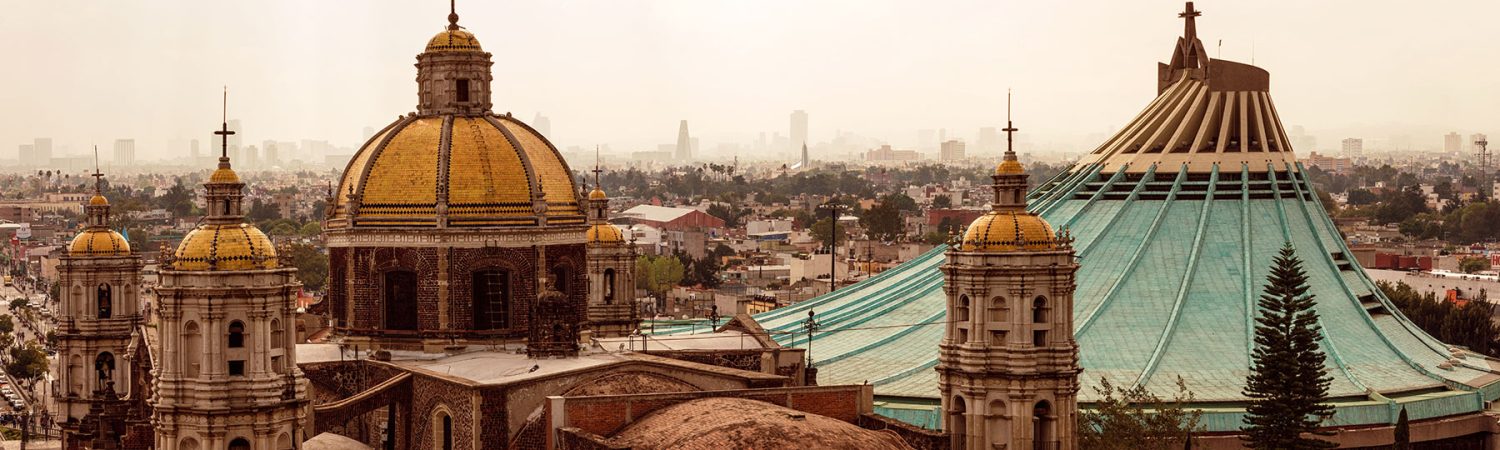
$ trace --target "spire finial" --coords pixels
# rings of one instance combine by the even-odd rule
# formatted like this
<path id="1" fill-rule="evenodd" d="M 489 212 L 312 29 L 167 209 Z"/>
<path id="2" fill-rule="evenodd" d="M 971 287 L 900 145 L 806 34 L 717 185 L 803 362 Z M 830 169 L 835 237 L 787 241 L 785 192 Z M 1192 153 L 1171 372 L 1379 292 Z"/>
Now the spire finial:
<path id="1" fill-rule="evenodd" d="M 596 144 L 596 165 L 593 171 L 595 176 L 595 185 L 596 189 L 602 189 L 602 185 L 600 181 L 600 174 L 602 173 L 600 152 L 599 145 Z"/>
<path id="2" fill-rule="evenodd" d="M 1018 128 L 1014 127 L 1011 117 L 1012 92 L 1009 88 L 1007 91 L 1007 127 L 1003 129 L 1007 136 L 1007 148 L 1005 154 L 1005 160 L 1017 160 L 1013 149 L 1013 138 L 1014 132 L 1018 131 Z"/>
<path id="3" fill-rule="evenodd" d="M 449 25 L 448 25 L 447 29 L 451 31 L 458 30 L 460 27 L 457 25 L 459 17 L 456 13 L 456 0 L 450 0 L 450 13 L 448 16 Z"/>
<path id="4" fill-rule="evenodd" d="M 222 103 L 221 122 L 222 129 L 214 132 L 215 135 L 222 136 L 221 149 L 221 156 L 219 162 L 219 167 L 225 169 L 229 169 L 229 159 L 227 155 L 227 137 L 236 133 L 228 129 L 227 124 L 227 85 L 224 88 Z"/>
<path id="5" fill-rule="evenodd" d="M 94 145 L 94 152 L 95 172 L 91 176 L 96 177 L 96 184 L 95 189 L 96 195 L 102 195 L 102 179 L 103 175 L 99 168 L 99 161 L 97 145 Z"/>

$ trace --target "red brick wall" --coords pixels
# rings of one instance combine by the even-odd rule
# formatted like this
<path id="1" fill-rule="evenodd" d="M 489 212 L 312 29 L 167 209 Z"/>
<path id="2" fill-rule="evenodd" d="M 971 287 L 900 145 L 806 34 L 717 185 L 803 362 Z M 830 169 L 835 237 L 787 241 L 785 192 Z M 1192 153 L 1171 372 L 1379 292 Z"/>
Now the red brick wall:
<path id="1" fill-rule="evenodd" d="M 583 431 L 603 436 L 610 436 L 626 425 L 658 409 L 695 399 L 714 397 L 730 397 L 757 400 L 853 423 L 857 421 L 863 412 L 860 404 L 872 401 L 864 386 L 832 386 L 719 391 L 580 397 L 564 397 L 565 423 L 548 425 L 575 427 Z M 544 420 L 551 420 L 551 411 L 544 411 Z"/>
<path id="2" fill-rule="evenodd" d="M 409 448 L 434 448 L 433 437 L 433 417 L 439 405 L 445 406 L 452 418 L 453 442 L 453 450 L 481 450 L 474 448 L 474 433 L 485 434 L 505 434 L 504 426 L 497 429 L 478 428 L 471 400 L 474 391 L 473 387 L 426 376 L 413 377 L 413 401 L 410 427 L 414 445 Z"/>

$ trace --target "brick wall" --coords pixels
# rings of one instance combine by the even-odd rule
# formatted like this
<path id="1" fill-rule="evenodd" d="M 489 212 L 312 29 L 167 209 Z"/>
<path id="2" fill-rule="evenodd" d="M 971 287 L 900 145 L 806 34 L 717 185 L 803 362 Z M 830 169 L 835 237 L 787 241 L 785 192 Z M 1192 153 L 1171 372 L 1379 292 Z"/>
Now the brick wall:
<path id="1" fill-rule="evenodd" d="M 586 432 L 602 436 L 612 435 L 628 424 L 662 408 L 695 399 L 714 397 L 731 397 L 762 401 L 855 424 L 863 414 L 873 414 L 873 390 L 871 386 L 850 386 L 805 387 L 624 395 L 575 397 L 551 397 L 543 413 L 549 429 L 560 427 L 574 427 Z M 553 407 L 563 409 L 563 423 L 551 423 Z"/>
<path id="2" fill-rule="evenodd" d="M 572 427 L 564 427 L 558 431 L 558 435 L 554 448 L 558 450 L 630 450 L 632 447 L 609 444 L 603 437 Z"/>
<path id="3" fill-rule="evenodd" d="M 409 448 L 434 448 L 433 437 L 433 418 L 440 405 L 446 408 L 452 418 L 453 442 L 453 450 L 480 450 L 474 446 L 476 435 L 491 434 L 505 435 L 505 428 L 488 429 L 478 426 L 478 418 L 474 417 L 474 406 L 472 402 L 475 391 L 474 387 L 426 376 L 413 377 L 412 419 L 409 427 L 414 444 Z"/>

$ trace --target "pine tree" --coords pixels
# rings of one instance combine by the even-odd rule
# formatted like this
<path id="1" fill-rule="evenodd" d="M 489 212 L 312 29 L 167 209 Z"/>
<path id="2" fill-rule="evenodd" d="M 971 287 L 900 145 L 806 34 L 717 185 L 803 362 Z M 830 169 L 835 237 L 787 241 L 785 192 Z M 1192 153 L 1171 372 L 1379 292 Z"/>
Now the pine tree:
<path id="1" fill-rule="evenodd" d="M 1243 394 L 1251 400 L 1242 430 L 1248 447 L 1260 450 L 1293 450 L 1335 448 L 1335 443 L 1316 438 L 1333 434 L 1317 430 L 1322 421 L 1333 414 L 1333 408 L 1325 402 L 1332 378 L 1324 370 L 1325 357 L 1318 344 L 1321 332 L 1314 307 L 1314 296 L 1308 294 L 1307 276 L 1289 241 L 1275 259 L 1260 299 L 1251 371 Z"/>

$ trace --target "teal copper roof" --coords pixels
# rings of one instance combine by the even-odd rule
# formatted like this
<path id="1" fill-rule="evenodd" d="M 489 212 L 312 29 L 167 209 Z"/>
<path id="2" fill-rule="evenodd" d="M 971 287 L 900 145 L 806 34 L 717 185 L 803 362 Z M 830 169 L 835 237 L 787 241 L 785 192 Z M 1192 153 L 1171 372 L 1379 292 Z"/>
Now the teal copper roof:
<path id="1" fill-rule="evenodd" d="M 1100 377 L 1122 385 L 1139 384 L 1170 398 L 1180 376 L 1195 396 L 1213 432 L 1239 429 L 1253 338 L 1252 310 L 1277 249 L 1290 240 L 1308 273 L 1324 333 L 1322 344 L 1334 380 L 1330 393 L 1338 408 L 1331 425 L 1393 423 L 1402 405 L 1414 419 L 1476 412 L 1500 394 L 1499 362 L 1466 352 L 1457 360 L 1448 346 L 1422 332 L 1395 310 L 1355 263 L 1297 166 L 1262 167 L 1257 172 L 1243 165 L 1233 171 L 1204 174 L 1154 168 L 1143 174 L 1103 173 L 1096 167 L 1080 167 L 1032 192 L 1030 207 L 1056 226 L 1071 229 L 1082 262 L 1073 310 L 1083 372 L 1081 402 L 1093 400 Z M 947 247 L 939 247 L 886 272 L 828 295 L 754 316 L 781 344 L 809 348 L 802 324 L 811 309 L 821 326 L 811 345 L 820 385 L 874 383 L 878 397 L 936 400 L 939 396 L 935 365 L 945 317 L 943 279 L 939 269 Z M 687 328 L 660 328 L 657 333 L 686 333 Z M 931 422 L 929 417 L 916 415 L 913 422 Z"/>

